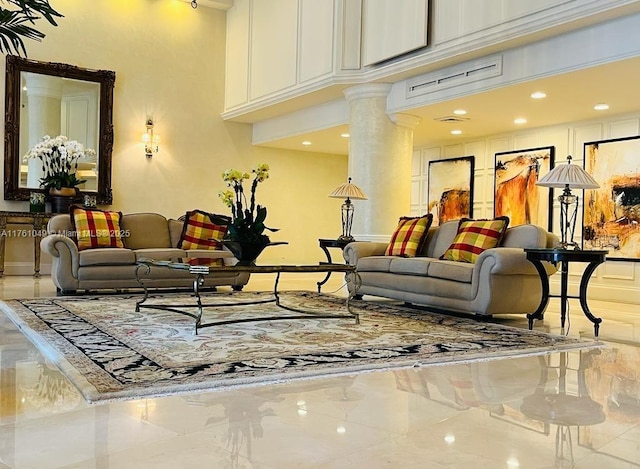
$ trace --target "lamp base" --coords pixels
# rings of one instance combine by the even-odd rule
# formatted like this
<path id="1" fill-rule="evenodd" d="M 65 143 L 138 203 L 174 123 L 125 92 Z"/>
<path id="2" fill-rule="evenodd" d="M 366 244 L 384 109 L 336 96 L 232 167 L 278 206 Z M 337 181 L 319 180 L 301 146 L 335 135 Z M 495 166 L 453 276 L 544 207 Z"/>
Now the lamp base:
<path id="1" fill-rule="evenodd" d="M 353 236 L 347 235 L 342 235 L 338 237 L 337 240 L 343 242 L 350 242 L 355 241 L 355 238 Z"/>
<path id="2" fill-rule="evenodd" d="M 578 243 L 574 242 L 563 242 L 561 241 L 556 244 L 556 248 L 558 249 L 567 250 L 581 250 L 581 248 Z"/>

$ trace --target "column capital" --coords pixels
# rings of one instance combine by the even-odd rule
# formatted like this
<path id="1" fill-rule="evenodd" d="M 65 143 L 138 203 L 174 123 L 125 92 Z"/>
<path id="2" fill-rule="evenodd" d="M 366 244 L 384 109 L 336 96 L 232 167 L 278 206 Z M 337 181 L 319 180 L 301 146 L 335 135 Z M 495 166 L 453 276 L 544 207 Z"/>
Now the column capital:
<path id="1" fill-rule="evenodd" d="M 356 99 L 369 98 L 386 98 L 391 90 L 392 85 L 387 83 L 371 83 L 367 84 L 358 85 L 345 89 L 343 92 L 348 102 Z"/>
<path id="2" fill-rule="evenodd" d="M 400 113 L 393 113 L 388 116 L 392 122 L 401 127 L 404 127 L 413 130 L 421 122 L 422 118 L 413 115 Z"/>

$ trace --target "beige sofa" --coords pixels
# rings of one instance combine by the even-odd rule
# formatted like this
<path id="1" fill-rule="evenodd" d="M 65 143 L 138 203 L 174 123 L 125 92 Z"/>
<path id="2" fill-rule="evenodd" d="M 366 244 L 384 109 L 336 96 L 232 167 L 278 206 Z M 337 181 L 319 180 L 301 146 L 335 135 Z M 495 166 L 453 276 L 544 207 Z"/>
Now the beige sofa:
<path id="1" fill-rule="evenodd" d="M 347 245 L 343 252 L 346 262 L 356 266 L 362 282 L 357 294 L 385 297 L 430 307 L 437 310 L 469 313 L 486 316 L 508 313 L 533 313 L 541 301 L 541 282 L 536 269 L 527 259 L 523 248 L 538 248 L 553 247 L 557 241 L 556 236 L 535 225 L 522 225 L 508 228 L 499 247 L 485 250 L 474 264 L 439 259 L 449 247 L 457 232 L 458 220 L 446 222 L 439 226 L 430 228 L 424 248 L 415 258 L 384 256 L 387 243 L 371 242 L 353 242 Z M 557 271 L 552 264 L 545 264 L 546 271 L 550 275 Z"/>
<path id="2" fill-rule="evenodd" d="M 48 235 L 41 240 L 41 250 L 52 257 L 51 278 L 60 294 L 69 294 L 82 290 L 123 289 L 140 288 L 142 284 L 136 279 L 137 259 L 146 258 L 161 260 L 190 257 L 210 256 L 212 251 L 202 250 L 183 250 L 178 248 L 183 226 L 183 221 L 168 219 L 159 214 L 151 213 L 122 214 L 120 227 L 123 234 L 124 248 L 98 248 L 79 251 L 75 242 L 70 236 L 72 232 L 72 224 L 69 215 L 55 215 L 48 223 Z M 192 287 L 195 276 L 186 271 L 152 265 L 148 273 L 143 270 L 138 274 L 148 288 L 169 288 Z M 238 291 L 249 281 L 249 273 L 212 273 L 206 276 L 204 287 L 211 287 L 227 285 Z M 222 255 L 225 265 L 233 265 L 237 260 L 227 251 L 221 253 L 215 250 L 213 256 Z"/>

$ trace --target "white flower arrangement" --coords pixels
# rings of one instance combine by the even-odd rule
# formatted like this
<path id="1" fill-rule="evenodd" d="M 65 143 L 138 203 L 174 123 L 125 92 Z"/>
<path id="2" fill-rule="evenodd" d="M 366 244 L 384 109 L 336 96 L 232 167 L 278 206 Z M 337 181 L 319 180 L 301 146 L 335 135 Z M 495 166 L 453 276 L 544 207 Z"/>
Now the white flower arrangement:
<path id="1" fill-rule="evenodd" d="M 54 138 L 47 135 L 43 137 L 42 141 L 35 145 L 24 157 L 25 162 L 33 158 L 39 158 L 42 162 L 42 169 L 44 176 L 40 179 L 41 187 L 61 189 L 63 187 L 74 187 L 85 182 L 76 178 L 76 173 L 78 166 L 78 159 L 83 158 L 94 158 L 96 154 L 95 150 L 86 148 L 80 143 L 74 140 L 70 140 L 65 136 L 60 135 Z"/>

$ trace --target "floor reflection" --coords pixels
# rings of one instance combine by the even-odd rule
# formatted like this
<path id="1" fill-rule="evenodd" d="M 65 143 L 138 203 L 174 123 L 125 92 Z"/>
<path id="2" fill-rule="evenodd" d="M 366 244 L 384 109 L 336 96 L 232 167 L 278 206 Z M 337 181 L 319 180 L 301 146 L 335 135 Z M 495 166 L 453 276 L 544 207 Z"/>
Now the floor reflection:
<path id="1" fill-rule="evenodd" d="M 607 312 L 601 335 L 604 347 L 544 355 L 367 373 L 195 394 L 87 405 L 69 383 L 6 318 L 0 320 L 0 466 L 14 469 L 51 468 L 79 469 L 90 468 L 242 468 L 261 469 L 370 467 L 375 468 L 427 468 L 431 469 L 479 467 L 507 469 L 561 467 L 585 469 L 640 469 L 640 314 L 631 306 L 615 314 L 604 304 L 593 308 Z M 573 315 L 571 336 L 592 335 L 592 325 L 577 315 Z M 559 333 L 557 311 L 548 313 L 543 325 L 550 333 Z M 503 323 L 526 329 L 526 318 L 505 318 Z M 19 290 L 14 297 L 28 297 L 35 284 L 29 279 L 27 294 Z M 11 287 L 4 278 L 0 286 L 7 293 Z"/>

